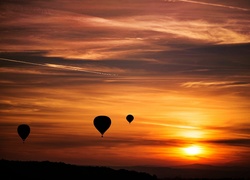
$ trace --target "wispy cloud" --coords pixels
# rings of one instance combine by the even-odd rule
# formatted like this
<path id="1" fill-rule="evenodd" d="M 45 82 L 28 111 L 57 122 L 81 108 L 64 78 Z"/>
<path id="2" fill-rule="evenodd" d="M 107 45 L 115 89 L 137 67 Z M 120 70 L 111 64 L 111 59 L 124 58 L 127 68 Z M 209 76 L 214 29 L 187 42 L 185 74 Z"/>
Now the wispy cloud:
<path id="1" fill-rule="evenodd" d="M 175 128 L 182 129 L 201 129 L 199 127 L 191 126 L 180 125 L 170 124 L 164 123 L 160 123 L 150 122 L 142 121 L 138 123 L 145 124 L 154 125 L 158 126 L 162 126 Z"/>
<path id="2" fill-rule="evenodd" d="M 197 81 L 193 82 L 186 82 L 181 85 L 181 86 L 189 88 L 193 88 L 210 87 L 218 87 L 222 88 L 235 87 L 240 87 L 238 86 L 244 87 L 248 87 L 250 86 L 250 82 L 234 81 L 218 81 L 210 82 L 200 81 Z"/>
<path id="3" fill-rule="evenodd" d="M 80 67 L 72 66 L 62 65 L 54 64 L 46 63 L 45 65 L 48 67 L 58 68 L 61 69 L 70 70 L 83 72 L 92 73 L 103 75 L 107 75 L 114 76 L 117 74 L 113 74 L 99 71 L 91 71 Z"/>
<path id="4" fill-rule="evenodd" d="M 221 4 L 213 3 L 209 3 L 200 1 L 186 0 L 176 0 L 179 1 L 190 3 L 205 5 L 219 7 L 233 9 L 247 11 L 249 11 L 249 9 L 245 8 L 238 7 L 232 6 Z"/>
<path id="5" fill-rule="evenodd" d="M 4 13 L 2 26 L 7 28 L 1 33 L 3 34 L 1 42 L 0 50 L 8 52 L 18 52 L 32 50 L 43 50 L 47 52 L 43 56 L 81 59 L 111 59 L 124 58 L 128 59 L 142 54 L 145 52 L 155 52 L 171 50 L 186 43 L 199 44 L 205 43 L 218 44 L 233 44 L 250 42 L 250 36 L 246 33 L 248 28 L 248 19 L 241 18 L 225 18 L 221 13 L 214 16 L 219 16 L 220 22 L 216 19 L 207 18 L 206 13 L 196 12 L 193 14 L 184 15 L 189 18 L 184 18 L 182 13 L 167 12 L 169 7 L 162 7 L 162 2 L 155 2 L 155 7 L 161 7 L 161 11 L 166 11 L 167 16 L 156 12 L 140 14 L 117 16 L 112 15 L 108 16 L 99 16 L 92 14 L 84 13 L 79 13 L 77 10 L 71 11 L 61 7 L 55 8 L 44 7 L 44 10 L 36 4 L 25 5 L 15 9 L 14 5 L 2 10 Z M 88 7 L 93 9 L 93 4 L 89 3 Z M 108 7 L 113 10 L 118 6 L 114 6 Z M 190 2 L 198 2 L 196 1 L 187 1 Z M 182 9 L 183 7 L 175 6 Z M 35 9 L 30 11 L 28 9 Z"/>
<path id="6" fill-rule="evenodd" d="M 222 144 L 230 146 L 241 146 L 250 147 L 250 139 L 248 138 L 235 138 L 231 139 L 222 139 L 212 140 L 204 141 L 208 143 L 218 144 Z"/>

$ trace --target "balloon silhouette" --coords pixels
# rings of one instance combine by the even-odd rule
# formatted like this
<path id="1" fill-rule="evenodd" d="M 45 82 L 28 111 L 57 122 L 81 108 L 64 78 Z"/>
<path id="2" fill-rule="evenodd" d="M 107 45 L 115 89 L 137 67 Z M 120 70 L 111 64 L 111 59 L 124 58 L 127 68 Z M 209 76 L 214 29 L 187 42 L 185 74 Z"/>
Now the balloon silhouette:
<path id="1" fill-rule="evenodd" d="M 23 141 L 24 142 L 29 135 L 30 133 L 30 129 L 29 125 L 25 124 L 22 124 L 18 126 L 17 131 L 19 135 Z"/>
<path id="2" fill-rule="evenodd" d="M 134 119 L 133 115 L 130 114 L 126 116 L 126 119 L 130 124 Z"/>
<path id="3" fill-rule="evenodd" d="M 111 119 L 107 116 L 102 115 L 100 116 L 95 117 L 93 122 L 96 129 L 101 133 L 101 134 L 103 138 L 104 133 L 107 131 L 111 124 Z"/>

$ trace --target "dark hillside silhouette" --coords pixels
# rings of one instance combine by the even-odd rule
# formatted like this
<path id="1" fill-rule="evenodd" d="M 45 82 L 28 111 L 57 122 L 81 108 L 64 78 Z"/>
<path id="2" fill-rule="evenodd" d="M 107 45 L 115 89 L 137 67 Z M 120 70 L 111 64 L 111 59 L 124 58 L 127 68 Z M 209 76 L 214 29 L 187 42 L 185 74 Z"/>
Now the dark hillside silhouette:
<path id="1" fill-rule="evenodd" d="M 35 180 L 55 179 L 84 180 L 102 179 L 115 180 L 126 180 L 131 179 L 131 180 L 135 179 L 140 180 L 157 180 L 157 177 L 143 172 L 139 172 L 128 170 L 123 169 L 115 170 L 111 168 L 106 167 L 94 166 L 82 166 L 67 164 L 60 162 L 55 162 L 43 161 L 39 162 L 35 161 L 20 161 L 0 160 L 1 173 L 1 177 L 4 177 L 5 180 L 23 179 L 24 180 Z"/>
<path id="2" fill-rule="evenodd" d="M 158 179 L 163 180 L 250 180 L 250 170 L 248 166 L 247 167 L 241 166 L 215 166 L 211 165 L 195 164 L 190 164 L 192 165 L 176 166 L 168 167 L 146 166 L 138 166 L 116 167 L 111 167 L 114 169 L 122 169 L 133 170 L 137 172 L 146 172 L 150 174 L 154 174 L 156 175 Z"/>

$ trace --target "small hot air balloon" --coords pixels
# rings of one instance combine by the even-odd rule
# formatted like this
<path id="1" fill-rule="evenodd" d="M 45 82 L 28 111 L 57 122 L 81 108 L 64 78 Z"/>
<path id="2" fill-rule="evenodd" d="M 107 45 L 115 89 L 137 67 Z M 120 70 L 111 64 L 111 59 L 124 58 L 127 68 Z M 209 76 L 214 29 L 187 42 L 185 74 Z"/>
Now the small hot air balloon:
<path id="1" fill-rule="evenodd" d="M 29 125 L 25 124 L 22 124 L 18 126 L 17 130 L 18 134 L 21 138 L 23 141 L 24 142 L 29 135 L 30 133 L 30 129 Z"/>
<path id="2" fill-rule="evenodd" d="M 95 117 L 93 122 L 96 129 L 101 133 L 101 134 L 103 138 L 103 134 L 107 131 L 111 124 L 111 119 L 107 116 L 102 115 Z"/>
<path id="3" fill-rule="evenodd" d="M 134 116 L 130 114 L 126 116 L 126 120 L 130 123 L 134 120 Z"/>

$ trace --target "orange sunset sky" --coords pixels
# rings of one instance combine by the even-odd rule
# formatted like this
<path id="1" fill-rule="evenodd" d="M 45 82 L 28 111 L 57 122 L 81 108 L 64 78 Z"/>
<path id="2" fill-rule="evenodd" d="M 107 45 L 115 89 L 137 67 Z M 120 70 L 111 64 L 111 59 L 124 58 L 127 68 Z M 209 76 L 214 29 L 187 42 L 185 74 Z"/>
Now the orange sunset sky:
<path id="1" fill-rule="evenodd" d="M 170 166 L 197 163 L 216 165 L 214 164 L 250 165 L 250 13 L 250 2 L 246 0 L 126 0 L 52 0 L 48 1 L 38 0 L 3 0 L 0 4 L 0 152 L 0 158 L 11 160 L 57 161 L 74 164 L 115 166 L 120 165 L 147 165 Z M 92 122 L 97 115 L 105 115 L 110 117 L 113 122 L 102 138 Z M 24 143 L 17 133 L 18 124 L 28 124 L 32 130 Z M 135 118 L 130 124 L 126 119 L 127 114 L 132 114 Z"/>

